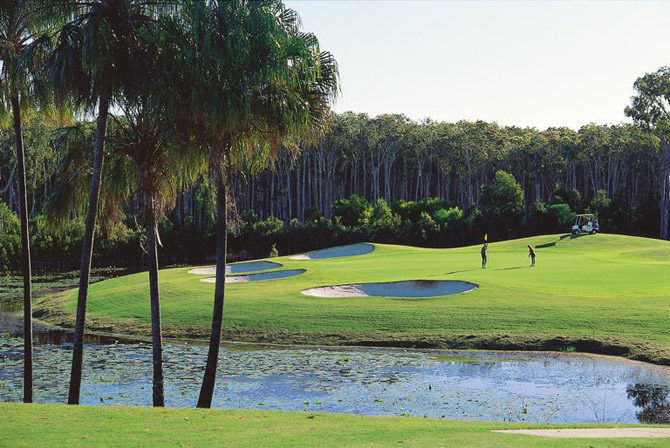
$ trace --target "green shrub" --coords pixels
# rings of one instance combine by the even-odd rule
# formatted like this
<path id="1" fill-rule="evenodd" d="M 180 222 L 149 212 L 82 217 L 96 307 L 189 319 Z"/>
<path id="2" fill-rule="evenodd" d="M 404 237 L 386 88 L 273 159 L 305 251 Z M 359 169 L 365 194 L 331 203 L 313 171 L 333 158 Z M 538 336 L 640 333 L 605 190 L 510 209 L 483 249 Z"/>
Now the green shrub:
<path id="1" fill-rule="evenodd" d="M 343 226 L 352 227 L 363 223 L 371 216 L 372 208 L 367 200 L 361 196 L 354 194 L 348 198 L 344 198 L 334 202 L 332 205 L 332 211 L 333 217 L 340 218 L 340 222 Z"/>
<path id="2" fill-rule="evenodd" d="M 483 212 L 488 233 L 499 237 L 508 238 L 520 232 L 523 204 L 524 193 L 521 187 L 512 174 L 500 170 L 495 173 L 494 179 L 489 183 L 481 187 L 481 192 L 482 212 Z"/>
<path id="3" fill-rule="evenodd" d="M 21 243 L 20 228 L 20 221 L 17 215 L 13 213 L 5 203 L 0 200 L 0 270 L 5 271 L 13 268 L 17 269 L 20 258 Z"/>

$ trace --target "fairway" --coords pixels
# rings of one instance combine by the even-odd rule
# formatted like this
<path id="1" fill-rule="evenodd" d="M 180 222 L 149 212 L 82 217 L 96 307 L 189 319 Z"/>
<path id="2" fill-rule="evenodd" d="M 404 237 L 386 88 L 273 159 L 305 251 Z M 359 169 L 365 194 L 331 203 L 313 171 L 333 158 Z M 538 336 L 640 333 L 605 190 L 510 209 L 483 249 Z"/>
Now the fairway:
<path id="1" fill-rule="evenodd" d="M 598 234 L 574 238 L 568 235 L 550 235 L 489 244 L 489 269 L 480 268 L 480 246 L 449 249 L 432 249 L 376 244 L 372 253 L 357 256 L 326 259 L 298 260 L 282 257 L 271 259 L 283 266 L 269 271 L 305 269 L 304 273 L 293 277 L 226 285 L 225 313 L 226 338 L 239 341 L 285 343 L 321 343 L 477 347 L 466 342 L 486 340 L 491 348 L 548 348 L 546 341 L 572 351 L 570 338 L 583 341 L 606 341 L 623 355 L 661 363 L 668 363 L 666 350 L 670 345 L 670 242 L 617 235 Z M 89 304 L 92 326 L 112 331 L 148 334 L 150 317 L 147 273 L 138 273 L 91 285 Z M 163 320 L 168 335 L 201 337 L 209 332 L 214 285 L 199 281 L 207 276 L 187 274 L 193 268 L 179 268 L 160 271 Z M 356 283 L 400 281 L 405 280 L 456 280 L 475 284 L 479 287 L 467 293 L 425 298 L 375 297 L 342 297 L 334 298 L 306 296 L 300 292 L 309 288 Z M 65 312 L 51 317 L 60 323 L 67 323 L 75 308 L 76 292 L 69 291 L 61 300 Z M 526 244 L 531 244 L 537 249 L 537 267 L 530 268 Z M 599 351 L 577 345 L 578 350 Z"/>

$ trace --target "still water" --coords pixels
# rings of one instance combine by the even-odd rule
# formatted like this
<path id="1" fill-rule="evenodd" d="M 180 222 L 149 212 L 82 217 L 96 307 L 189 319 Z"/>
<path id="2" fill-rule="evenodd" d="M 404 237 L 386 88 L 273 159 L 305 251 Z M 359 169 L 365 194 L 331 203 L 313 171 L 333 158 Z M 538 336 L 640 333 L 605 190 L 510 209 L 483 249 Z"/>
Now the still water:
<path id="1" fill-rule="evenodd" d="M 670 422 L 670 369 L 607 357 L 572 354 L 512 352 L 476 352 L 346 348 L 238 349 L 229 347 L 222 350 L 214 407 L 228 409 L 258 409 L 300 411 L 318 411 L 378 415 L 399 415 L 468 420 L 548 422 L 557 423 L 606 422 L 633 423 L 637 422 L 666 423 Z M 81 402 L 87 404 L 151 406 L 151 345 L 141 343 L 112 343 L 108 340 L 94 338 L 86 347 Z M 35 402 L 65 403 L 72 345 L 67 333 L 37 331 L 41 343 L 35 347 Z M 168 343 L 165 351 L 166 405 L 176 407 L 194 407 L 206 357 L 206 346 Z M 22 340 L 5 331 L 0 337 L 0 401 L 20 401 L 22 396 Z"/>

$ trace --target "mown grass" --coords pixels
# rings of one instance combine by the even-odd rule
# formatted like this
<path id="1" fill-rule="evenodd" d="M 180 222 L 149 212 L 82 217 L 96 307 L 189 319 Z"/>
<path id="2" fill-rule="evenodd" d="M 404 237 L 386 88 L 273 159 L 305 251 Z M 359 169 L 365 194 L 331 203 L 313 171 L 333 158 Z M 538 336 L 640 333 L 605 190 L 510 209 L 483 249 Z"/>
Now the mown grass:
<path id="1" fill-rule="evenodd" d="M 0 404 L 0 446 L 9 448 L 20 447 L 190 447 L 332 447 L 350 446 L 380 447 L 397 446 L 420 447 L 478 447 L 516 448 L 533 447 L 543 448 L 558 447 L 667 447 L 669 439 L 560 439 L 490 432 L 494 429 L 580 427 L 611 427 L 615 425 L 544 425 L 446 421 L 416 418 L 384 417 L 318 413 L 187 409 L 46 405 Z"/>
<path id="2" fill-rule="evenodd" d="M 479 246 L 451 249 L 428 249 L 378 244 L 372 254 L 354 257 L 317 260 L 290 260 L 286 257 L 272 259 L 284 265 L 281 269 L 305 268 L 308 272 L 292 278 L 226 285 L 225 324 L 228 338 L 237 340 L 296 343 L 349 343 L 402 345 L 409 340 L 427 346 L 440 346 L 440 340 L 457 347 L 468 347 L 467 340 L 484 341 L 479 348 L 544 348 L 543 343 L 559 337 L 558 348 L 582 350 L 589 340 L 608 341 L 621 349 L 622 353 L 646 345 L 642 350 L 655 355 L 636 357 L 663 363 L 670 361 L 670 242 L 617 235 L 600 234 L 575 238 L 565 235 L 550 235 L 489 244 L 489 270 L 480 269 Z M 104 328 L 123 331 L 147 332 L 150 317 L 147 273 L 140 273 L 108 280 L 90 286 L 89 315 L 104 322 Z M 187 274 L 189 268 L 164 269 L 160 272 L 163 318 L 167 331 L 182 329 L 187 336 L 205 336 L 211 317 L 214 285 L 198 281 L 202 276 Z M 468 293 L 436 298 L 320 298 L 304 296 L 300 291 L 312 287 L 360 282 L 411 280 L 463 280 L 478 284 L 480 288 Z M 76 293 L 69 292 L 62 302 L 67 315 L 71 316 L 75 308 Z M 537 266 L 530 269 L 526 243 L 537 247 Z"/>

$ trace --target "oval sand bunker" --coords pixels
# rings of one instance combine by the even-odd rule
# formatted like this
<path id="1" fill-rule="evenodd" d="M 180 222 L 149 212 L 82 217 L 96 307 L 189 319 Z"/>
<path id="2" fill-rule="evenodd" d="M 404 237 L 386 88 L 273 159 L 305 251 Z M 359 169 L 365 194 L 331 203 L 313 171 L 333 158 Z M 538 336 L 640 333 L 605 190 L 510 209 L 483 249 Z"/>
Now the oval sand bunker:
<path id="1" fill-rule="evenodd" d="M 226 274 L 232 274 L 245 273 L 279 268 L 283 266 L 279 263 L 264 261 L 260 261 L 256 262 L 251 262 L 236 264 L 231 264 L 226 266 Z M 209 266 L 211 267 L 197 268 L 188 271 L 189 274 L 204 275 L 216 275 L 216 266 Z"/>
<path id="2" fill-rule="evenodd" d="M 475 289 L 479 286 L 472 283 L 459 281 L 411 280 L 406 281 L 379 283 L 366 283 L 319 287 L 301 291 L 303 294 L 318 297 L 369 297 L 373 296 L 382 297 L 431 297 L 457 294 L 467 292 Z"/>
<path id="3" fill-rule="evenodd" d="M 292 260 L 309 260 L 333 258 L 363 255 L 373 252 L 375 248 L 372 244 L 364 243 L 356 244 L 325 249 L 315 251 L 305 254 L 295 255 L 288 258 Z"/>
<path id="4" fill-rule="evenodd" d="M 306 269 L 298 269 L 294 270 L 287 270 L 264 273 L 260 273 L 244 275 L 235 275 L 226 277 L 226 283 L 238 283 L 256 281 L 268 280 L 292 277 L 306 272 Z M 216 278 L 214 277 L 201 279 L 201 281 L 215 284 Z"/>

